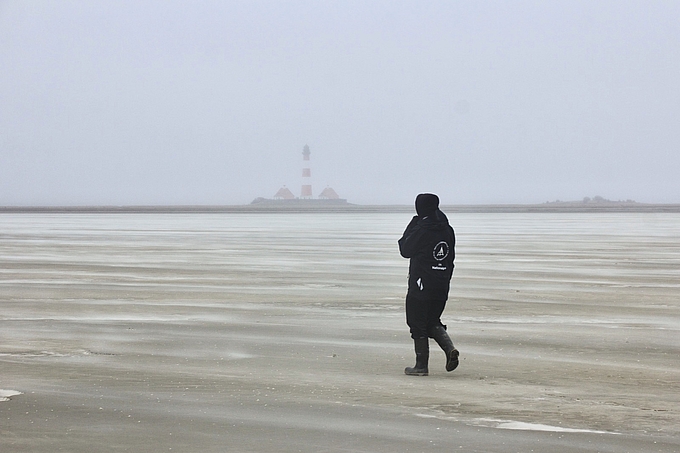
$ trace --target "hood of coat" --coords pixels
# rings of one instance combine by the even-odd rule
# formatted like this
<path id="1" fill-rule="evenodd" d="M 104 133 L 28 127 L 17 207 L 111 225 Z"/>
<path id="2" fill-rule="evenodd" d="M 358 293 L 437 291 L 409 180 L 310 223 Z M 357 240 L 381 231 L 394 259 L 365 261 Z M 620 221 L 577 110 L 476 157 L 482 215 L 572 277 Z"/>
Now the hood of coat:
<path id="1" fill-rule="evenodd" d="M 416 211 L 419 216 L 425 217 L 431 215 L 438 210 L 439 206 L 439 199 L 437 195 L 429 193 L 421 193 L 416 197 L 415 204 Z"/>

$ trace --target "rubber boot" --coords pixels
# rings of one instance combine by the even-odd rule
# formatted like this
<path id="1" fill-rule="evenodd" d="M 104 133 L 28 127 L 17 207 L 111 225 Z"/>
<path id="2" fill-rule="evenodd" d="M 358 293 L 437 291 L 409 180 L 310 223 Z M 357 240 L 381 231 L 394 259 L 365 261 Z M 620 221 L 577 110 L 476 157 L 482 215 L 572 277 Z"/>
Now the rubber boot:
<path id="1" fill-rule="evenodd" d="M 459 351 L 454 346 L 444 326 L 436 326 L 430 330 L 430 334 L 446 354 L 446 370 L 449 372 L 457 368 L 459 361 Z"/>
<path id="2" fill-rule="evenodd" d="M 416 356 L 416 363 L 414 367 L 405 367 L 405 375 L 422 376 L 428 376 L 429 344 L 429 339 L 425 337 L 423 338 L 418 338 L 414 339 L 414 345 Z"/>

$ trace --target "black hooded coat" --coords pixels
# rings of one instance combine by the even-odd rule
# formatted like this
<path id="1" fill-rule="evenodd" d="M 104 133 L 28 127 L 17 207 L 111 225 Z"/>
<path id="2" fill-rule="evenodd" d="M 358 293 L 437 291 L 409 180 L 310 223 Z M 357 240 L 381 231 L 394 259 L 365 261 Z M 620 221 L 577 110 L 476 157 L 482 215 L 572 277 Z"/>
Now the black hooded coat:
<path id="1" fill-rule="evenodd" d="M 444 213 L 437 209 L 432 214 L 426 217 L 414 216 L 398 242 L 401 256 L 410 259 L 408 285 L 408 296 L 420 299 L 427 299 L 446 300 L 448 296 L 450 283 L 454 267 L 455 251 L 455 236 L 453 228 L 449 224 L 448 219 Z"/>

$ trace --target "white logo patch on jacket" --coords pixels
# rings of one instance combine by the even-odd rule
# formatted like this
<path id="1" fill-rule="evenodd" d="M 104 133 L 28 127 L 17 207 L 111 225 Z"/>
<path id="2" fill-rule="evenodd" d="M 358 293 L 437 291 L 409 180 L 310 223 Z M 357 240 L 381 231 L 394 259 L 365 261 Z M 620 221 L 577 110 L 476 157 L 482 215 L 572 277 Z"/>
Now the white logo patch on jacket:
<path id="1" fill-rule="evenodd" d="M 436 244 L 433 250 L 433 258 L 439 262 L 430 268 L 434 270 L 446 271 L 447 267 L 441 262 L 449 255 L 449 244 L 445 241 L 441 241 L 437 244 Z"/>

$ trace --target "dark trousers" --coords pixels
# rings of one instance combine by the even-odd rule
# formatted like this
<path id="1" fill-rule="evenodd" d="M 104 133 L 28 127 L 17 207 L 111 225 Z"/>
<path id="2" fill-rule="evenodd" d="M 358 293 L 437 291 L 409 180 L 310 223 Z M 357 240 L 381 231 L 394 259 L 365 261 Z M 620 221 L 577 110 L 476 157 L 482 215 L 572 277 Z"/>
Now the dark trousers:
<path id="1" fill-rule="evenodd" d="M 407 295 L 406 300 L 406 320 L 409 327 L 413 339 L 421 338 L 431 336 L 427 333 L 434 327 L 439 326 L 443 326 L 440 319 L 446 304 L 446 299 L 428 299 L 418 298 L 411 295 Z"/>

